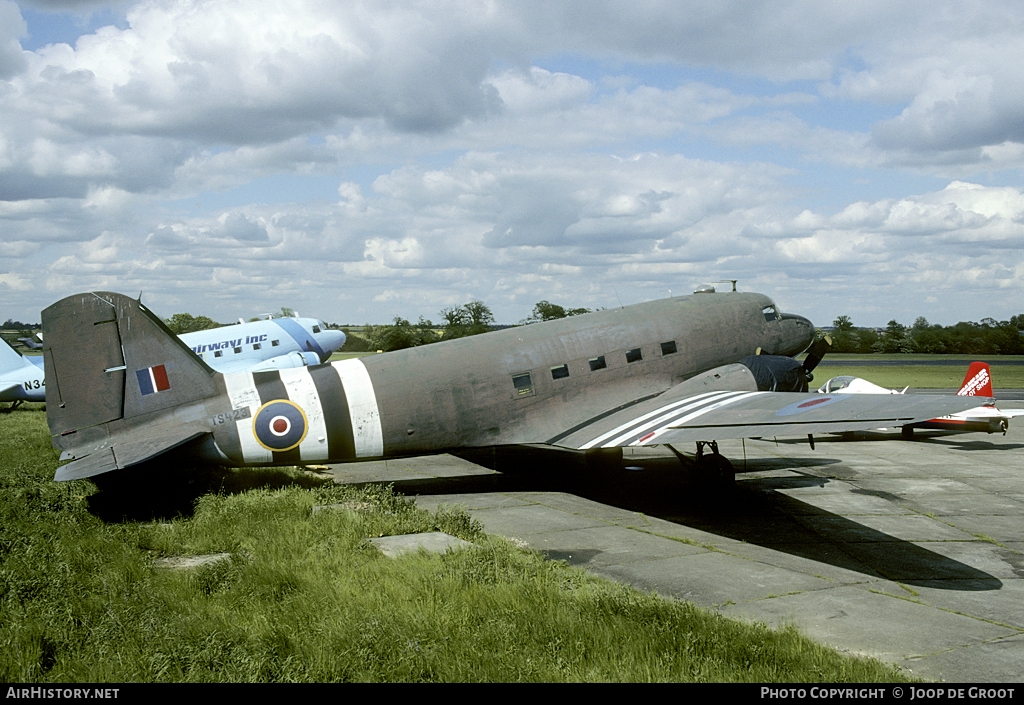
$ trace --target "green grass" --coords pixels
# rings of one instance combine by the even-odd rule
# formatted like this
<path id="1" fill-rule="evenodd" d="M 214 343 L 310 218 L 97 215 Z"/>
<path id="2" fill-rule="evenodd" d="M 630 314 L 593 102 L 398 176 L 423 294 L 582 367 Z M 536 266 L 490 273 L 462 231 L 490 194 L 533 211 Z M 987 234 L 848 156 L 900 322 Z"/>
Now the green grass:
<path id="1" fill-rule="evenodd" d="M 994 389 L 1024 389 L 1024 365 L 1013 365 L 999 364 L 1003 361 L 1020 361 L 1022 356 L 973 356 L 905 355 L 872 355 L 828 354 L 814 373 L 816 387 L 832 377 L 846 375 L 860 377 L 880 386 L 901 389 L 908 386 L 912 389 L 958 389 L 962 384 L 970 363 L 978 359 L 989 363 Z M 873 365 L 869 363 L 895 360 L 900 365 Z M 845 366 L 843 362 L 862 360 L 862 364 Z M 930 364 L 935 359 L 947 364 L 936 365 Z M 920 363 L 929 360 L 929 364 Z"/>
<path id="2" fill-rule="evenodd" d="M 340 352 L 334 352 L 329 359 L 329 362 L 333 362 L 377 354 L 374 352 L 353 352 L 355 353 L 348 352 L 344 353 Z"/>
<path id="3" fill-rule="evenodd" d="M 872 682 L 905 680 L 897 670 L 873 660 L 846 656 L 811 642 L 795 629 L 746 624 L 595 577 L 484 534 L 466 512 L 449 508 L 430 514 L 384 486 L 359 489 L 337 486 L 295 470 L 188 471 L 181 468 L 151 469 L 148 483 L 137 473 L 101 490 L 93 482 L 52 483 L 56 461 L 38 404 L 0 416 L 0 681 L 19 683 L 65 682 L 512 681 L 647 681 Z M 421 553 L 393 559 L 383 557 L 366 538 L 431 530 L 447 531 L 480 546 L 443 555 Z M 227 551 L 231 561 L 185 574 L 154 570 L 156 557 Z M 312 514 L 313 505 L 337 503 L 345 507 Z"/>

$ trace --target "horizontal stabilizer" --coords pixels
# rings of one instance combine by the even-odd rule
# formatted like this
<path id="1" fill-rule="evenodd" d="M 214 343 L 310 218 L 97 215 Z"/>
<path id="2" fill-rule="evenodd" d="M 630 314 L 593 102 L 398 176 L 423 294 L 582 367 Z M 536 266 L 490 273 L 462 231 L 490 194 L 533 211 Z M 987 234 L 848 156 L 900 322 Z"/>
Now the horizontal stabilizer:
<path id="1" fill-rule="evenodd" d="M 106 447 L 58 468 L 54 477 L 55 481 L 66 481 L 86 478 L 114 470 L 127 468 L 151 460 L 164 453 L 208 434 L 210 432 L 182 429 L 180 433 L 163 435 L 130 442 L 120 443 L 112 447 Z"/>
<path id="2" fill-rule="evenodd" d="M 118 469 L 112 448 L 108 447 L 85 457 L 59 467 L 55 474 L 54 481 L 70 481 L 90 477 Z"/>

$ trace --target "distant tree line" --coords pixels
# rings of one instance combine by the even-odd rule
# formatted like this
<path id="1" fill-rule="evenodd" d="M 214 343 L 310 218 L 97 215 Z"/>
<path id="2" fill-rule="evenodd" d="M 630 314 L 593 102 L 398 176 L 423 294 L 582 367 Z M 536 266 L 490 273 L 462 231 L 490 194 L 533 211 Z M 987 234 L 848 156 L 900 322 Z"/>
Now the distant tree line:
<path id="1" fill-rule="evenodd" d="M 977 355 L 995 354 L 1024 355 L 1024 314 L 1018 314 L 1004 322 L 985 317 L 979 322 L 960 322 L 952 326 L 931 325 L 924 317 L 919 317 L 908 327 L 892 319 L 883 330 L 856 327 L 849 316 L 842 315 L 833 320 L 832 351 L 839 353 L 911 353 Z M 444 308 L 439 313 L 441 321 L 436 324 L 422 317 L 414 324 L 398 315 L 387 325 L 366 325 L 360 335 L 348 331 L 344 350 L 350 352 L 391 351 L 484 333 L 496 328 L 492 310 L 483 301 L 475 300 L 463 305 Z M 519 322 L 524 325 L 589 313 L 589 308 L 568 308 L 543 300 L 534 305 L 530 316 Z M 164 320 L 173 333 L 180 334 L 224 326 L 206 316 L 177 313 Z M 2 325 L 4 329 L 34 330 L 40 328 L 40 324 L 31 324 L 9 319 Z M 295 315 L 291 309 L 283 307 L 279 315 Z"/>
<path id="2" fill-rule="evenodd" d="M 41 324 L 37 323 L 24 323 L 20 321 L 15 321 L 9 318 L 2 324 L 2 329 L 7 330 L 36 330 L 41 328 Z"/>
<path id="3" fill-rule="evenodd" d="M 223 326 L 222 324 L 215 321 L 206 316 L 194 316 L 188 313 L 177 313 L 164 320 L 170 331 L 177 335 L 215 328 Z"/>
<path id="4" fill-rule="evenodd" d="M 378 326 L 366 325 L 361 336 L 346 330 L 347 338 L 343 350 L 347 352 L 380 351 L 386 352 L 485 333 L 495 328 L 495 319 L 491 310 L 483 301 L 475 300 L 463 305 L 444 308 L 439 313 L 441 321 L 436 324 L 422 317 L 415 323 L 396 315 L 391 324 Z M 590 312 L 584 308 L 567 308 L 545 301 L 537 302 L 530 316 L 520 323 L 525 324 L 558 319 Z"/>
<path id="5" fill-rule="evenodd" d="M 177 335 L 211 329 L 233 324 L 225 324 L 214 321 L 208 317 L 201 315 L 197 316 L 187 313 L 177 313 L 164 320 L 165 323 L 172 332 Z M 294 310 L 288 307 L 282 307 L 280 311 L 262 316 L 250 318 L 250 322 L 262 320 L 268 317 L 296 317 Z"/>
<path id="6" fill-rule="evenodd" d="M 546 300 L 542 300 L 535 305 L 530 316 L 522 322 L 526 324 L 552 320 L 589 313 L 592 310 L 584 308 L 577 308 L 567 309 L 559 305 L 551 303 Z"/>
<path id="7" fill-rule="evenodd" d="M 924 317 L 918 317 L 912 326 L 904 326 L 893 318 L 882 331 L 870 328 L 855 328 L 849 316 L 840 316 L 833 321 L 834 328 L 830 335 L 832 339 L 832 351 L 839 353 L 912 353 L 978 355 L 1010 354 L 1017 355 L 1024 354 L 1024 314 L 1014 316 L 1008 321 L 996 321 L 990 318 L 983 319 L 979 322 L 960 322 L 952 326 L 944 326 L 929 323 Z"/>

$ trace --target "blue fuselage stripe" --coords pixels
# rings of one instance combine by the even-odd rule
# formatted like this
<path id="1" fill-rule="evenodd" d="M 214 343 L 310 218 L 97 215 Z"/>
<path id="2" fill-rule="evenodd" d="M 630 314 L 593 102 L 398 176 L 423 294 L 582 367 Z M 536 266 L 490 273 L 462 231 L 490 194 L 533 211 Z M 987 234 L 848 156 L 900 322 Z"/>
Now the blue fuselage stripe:
<path id="1" fill-rule="evenodd" d="M 301 351 L 308 351 L 315 352 L 323 361 L 327 357 L 313 335 L 294 320 L 289 318 L 279 318 L 272 321 L 284 330 L 298 345 Z"/>

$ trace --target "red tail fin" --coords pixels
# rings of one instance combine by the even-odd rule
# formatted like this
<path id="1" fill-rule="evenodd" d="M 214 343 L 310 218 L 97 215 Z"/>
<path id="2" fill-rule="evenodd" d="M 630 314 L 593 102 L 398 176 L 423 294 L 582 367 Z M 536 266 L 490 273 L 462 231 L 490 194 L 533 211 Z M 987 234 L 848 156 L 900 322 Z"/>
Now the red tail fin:
<path id="1" fill-rule="evenodd" d="M 962 386 L 956 395 L 967 396 L 978 396 L 993 397 L 993 392 L 991 381 L 989 367 L 987 363 L 975 361 L 970 365 Z"/>

